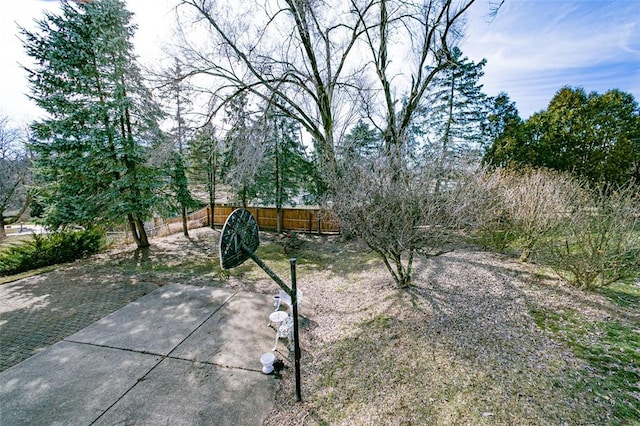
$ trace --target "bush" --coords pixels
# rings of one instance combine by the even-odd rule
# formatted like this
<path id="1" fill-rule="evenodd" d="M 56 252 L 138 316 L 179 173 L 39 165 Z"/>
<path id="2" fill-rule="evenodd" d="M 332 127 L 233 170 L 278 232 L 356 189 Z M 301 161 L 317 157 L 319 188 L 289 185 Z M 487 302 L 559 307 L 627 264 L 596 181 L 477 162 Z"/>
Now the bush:
<path id="1" fill-rule="evenodd" d="M 547 242 L 545 252 L 546 260 L 557 274 L 574 286 L 586 289 L 593 289 L 606 286 L 634 275 L 640 267 L 640 205 L 635 187 L 628 187 L 613 192 L 603 189 L 594 190 L 583 204 L 567 214 L 562 227 L 563 233 Z"/>
<path id="2" fill-rule="evenodd" d="M 504 182 L 504 172 L 500 169 L 494 172 L 489 172 L 485 168 L 475 173 L 467 174 L 462 182 L 462 189 L 458 204 L 462 210 L 458 213 L 459 217 L 465 218 L 463 226 L 469 233 L 472 241 L 486 248 L 499 252 L 503 252 L 513 242 L 514 234 L 502 193 L 502 186 Z"/>
<path id="3" fill-rule="evenodd" d="M 104 232 L 98 229 L 88 230 L 60 232 L 41 235 L 34 235 L 32 240 L 20 245 L 12 247 L 0 254 L 0 276 L 11 275 L 42 267 L 66 262 L 85 257 L 98 252 L 104 244 Z"/>
<path id="4" fill-rule="evenodd" d="M 610 187 L 602 187 L 594 190 L 569 175 L 542 169 L 529 169 L 522 171 L 498 169 L 492 171 L 482 170 L 464 182 L 464 196 L 459 204 L 463 210 L 459 214 L 467 219 L 467 227 L 476 243 L 497 251 L 503 251 L 508 248 L 520 251 L 520 260 L 525 261 L 532 256 L 546 263 L 562 278 L 572 285 L 586 289 L 602 287 L 640 273 L 640 203 L 638 188 L 631 186 L 615 190 Z"/>
<path id="5" fill-rule="evenodd" d="M 529 169 L 518 171 L 499 168 L 490 172 L 482 170 L 468 183 L 465 192 L 468 208 L 464 215 L 474 218 L 471 228 L 476 242 L 497 251 L 503 251 L 508 247 L 519 251 L 521 261 L 527 261 L 536 252 L 544 238 L 557 230 L 564 212 L 570 209 L 576 198 L 581 192 L 579 183 L 568 175 L 544 169 Z M 470 204 L 469 200 L 478 200 Z"/>
<path id="6" fill-rule="evenodd" d="M 285 254 L 290 254 L 294 251 L 301 248 L 304 242 L 301 238 L 300 240 L 298 233 L 294 231 L 285 232 L 281 237 L 279 242 L 283 247 Z"/>
<path id="7" fill-rule="evenodd" d="M 519 246 L 521 261 L 528 261 L 531 255 L 539 252 L 540 245 L 547 236 L 556 232 L 561 224 L 564 213 L 571 208 L 581 194 L 580 183 L 567 174 L 544 169 L 527 169 L 523 174 L 513 173 L 507 176 L 508 181 L 503 186 L 503 195 L 513 230 Z"/>
<path id="8" fill-rule="evenodd" d="M 462 207 L 456 207 L 455 190 L 449 187 L 436 190 L 438 178 L 438 167 L 407 167 L 402 156 L 398 152 L 349 162 L 334 179 L 331 184 L 334 189 L 331 198 L 333 210 L 340 219 L 341 225 L 349 230 L 379 256 L 400 289 L 410 286 L 415 254 L 430 256 L 442 253 L 449 249 L 449 243 L 455 236 Z"/>

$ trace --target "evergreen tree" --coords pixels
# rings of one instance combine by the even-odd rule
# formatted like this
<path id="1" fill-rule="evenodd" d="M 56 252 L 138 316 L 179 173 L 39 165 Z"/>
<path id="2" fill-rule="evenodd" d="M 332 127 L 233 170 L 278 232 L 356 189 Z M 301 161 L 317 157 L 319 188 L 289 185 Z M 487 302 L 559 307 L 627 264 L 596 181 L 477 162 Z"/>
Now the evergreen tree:
<path id="1" fill-rule="evenodd" d="M 263 157 L 256 176 L 255 186 L 256 196 L 261 202 L 268 205 L 275 204 L 277 211 L 277 231 L 281 232 L 282 222 L 282 207 L 287 204 L 294 204 L 296 197 L 300 196 L 308 185 L 311 163 L 306 159 L 303 147 L 299 137 L 299 127 L 297 123 L 280 115 L 267 113 L 263 121 Z"/>
<path id="2" fill-rule="evenodd" d="M 454 47 L 451 53 L 451 59 L 447 67 L 434 78 L 428 94 L 423 102 L 425 113 L 426 130 L 434 143 L 427 147 L 429 156 L 436 159 L 439 177 L 436 183 L 437 190 L 442 180 L 446 178 L 447 169 L 451 169 L 462 156 L 477 155 L 482 142 L 482 125 L 486 118 L 487 97 L 482 91 L 482 86 L 478 81 L 484 74 L 483 70 L 486 60 L 476 63 L 463 56 L 460 48 Z"/>
<path id="3" fill-rule="evenodd" d="M 496 139 L 485 157 L 485 161 L 498 165 L 527 165 L 571 172 L 592 182 L 624 185 L 634 182 L 639 184 L 638 167 L 640 160 L 640 115 L 638 109 L 638 104 L 632 95 L 618 90 L 611 90 L 601 95 L 595 92 L 587 94 L 582 88 L 573 89 L 569 87 L 564 87 L 558 91 L 546 109 L 535 114 L 522 124 L 515 120 L 511 120 L 501 136 Z"/>
<path id="4" fill-rule="evenodd" d="M 514 102 L 512 102 L 506 93 L 501 93 L 496 97 L 491 99 L 491 103 L 488 113 L 487 119 L 483 125 L 483 132 L 485 144 L 485 153 L 482 162 L 496 167 L 501 166 L 507 166 L 513 163 L 518 164 L 527 163 L 526 159 L 528 155 L 529 151 L 526 146 L 523 146 L 523 140 L 524 123 L 520 116 Z"/>
<path id="5" fill-rule="evenodd" d="M 180 214 L 182 221 L 183 236 L 189 237 L 187 210 L 196 208 L 201 204 L 194 199 L 189 188 L 189 180 L 187 176 L 187 169 L 184 156 L 176 151 L 171 151 L 166 154 L 167 157 L 159 167 L 163 175 L 163 185 L 161 189 L 163 194 L 162 201 L 157 208 L 159 212 L 164 217 L 174 216 Z"/>
<path id="6" fill-rule="evenodd" d="M 188 170 L 191 181 L 195 184 L 204 184 L 207 191 L 211 216 L 209 222 L 212 229 L 214 228 L 214 221 L 216 193 L 220 178 L 222 158 L 224 153 L 222 143 L 215 136 L 212 127 L 206 127 L 199 131 L 189 145 L 189 166 Z"/>
<path id="7" fill-rule="evenodd" d="M 191 101 L 187 95 L 188 87 L 182 79 L 181 63 L 176 58 L 173 67 L 166 70 L 161 79 L 161 97 L 165 102 L 166 108 L 171 111 L 173 126 L 170 132 L 172 145 L 170 158 L 165 166 L 168 167 L 171 182 L 170 189 L 175 201 L 178 205 L 182 220 L 183 234 L 188 237 L 187 210 L 197 204 L 189 191 L 189 183 L 186 171 L 185 159 L 187 155 L 187 145 L 189 129 L 187 124 L 186 117 Z"/>
<path id="8" fill-rule="evenodd" d="M 551 101 L 547 110 L 537 114 L 539 125 L 539 137 L 534 139 L 537 153 L 537 165 L 565 171 L 571 171 L 593 182 L 604 182 L 622 185 L 629 183 L 632 179 L 633 164 L 640 158 L 640 151 L 634 149 L 640 138 L 640 120 L 638 116 L 638 105 L 633 96 L 618 90 L 611 90 L 601 95 L 595 92 L 587 94 L 582 88 L 573 89 L 566 87 L 559 90 Z"/>
<path id="9" fill-rule="evenodd" d="M 343 139 L 342 148 L 339 152 L 340 159 L 345 163 L 357 158 L 369 158 L 380 152 L 382 148 L 381 138 L 378 132 L 370 127 L 366 122 L 360 120 Z"/>
<path id="10" fill-rule="evenodd" d="M 264 147 L 259 141 L 259 136 L 256 132 L 257 128 L 248 109 L 248 100 L 246 94 L 240 93 L 227 103 L 225 121 L 230 126 L 224 138 L 224 157 L 221 167 L 221 171 L 226 183 L 232 187 L 233 191 L 243 207 L 248 206 L 249 202 L 256 198 L 256 187 L 255 187 L 257 172 L 264 155 Z"/>
<path id="11" fill-rule="evenodd" d="M 156 201 L 155 190 L 157 172 L 146 164 L 148 149 L 158 138 L 157 120 L 160 115 L 142 81 L 135 61 L 131 39 L 135 28 L 131 23 L 131 15 L 120 0 L 97 0 L 90 2 L 61 2 L 61 14 L 46 13 L 44 19 L 37 22 L 38 32 L 21 29 L 27 54 L 35 61 L 34 68 L 28 69 L 32 98 L 49 116 L 32 124 L 36 141 L 31 146 L 36 155 L 35 170 L 39 185 L 38 198 L 45 206 L 45 223 L 54 228 L 72 224 L 87 226 L 127 221 L 136 243 L 140 248 L 149 246 L 143 222 L 149 216 Z"/>

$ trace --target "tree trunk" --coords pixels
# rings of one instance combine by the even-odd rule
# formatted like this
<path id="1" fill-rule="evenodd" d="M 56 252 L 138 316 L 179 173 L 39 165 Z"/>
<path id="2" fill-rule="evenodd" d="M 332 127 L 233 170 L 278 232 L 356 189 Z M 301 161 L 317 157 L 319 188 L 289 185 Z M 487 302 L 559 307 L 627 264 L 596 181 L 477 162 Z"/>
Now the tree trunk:
<path id="1" fill-rule="evenodd" d="M 133 217 L 132 214 L 128 214 L 127 216 L 129 228 L 130 231 L 133 239 L 137 246 L 140 247 L 140 239 L 137 230 L 135 222 Z"/>
<path id="2" fill-rule="evenodd" d="M 276 231 L 277 233 L 281 233 L 282 231 L 282 219 L 283 211 L 281 207 L 277 207 L 276 212 L 277 210 L 277 216 Z"/>
<path id="3" fill-rule="evenodd" d="M 241 193 L 241 199 L 242 207 L 246 209 L 248 207 L 247 198 L 247 188 L 244 184 Z"/>
<path id="4" fill-rule="evenodd" d="M 134 219 L 133 215 L 130 212 L 127 216 L 130 230 L 133 238 L 138 248 L 147 248 L 150 246 L 144 225 L 139 219 Z"/>
<path id="5" fill-rule="evenodd" d="M 216 180 L 216 175 L 214 166 L 215 164 L 215 154 L 212 158 L 214 162 L 209 164 L 208 178 L 208 183 L 207 185 L 209 193 L 210 219 L 210 228 L 215 230 L 215 221 L 214 223 L 215 215 L 215 206 Z"/>
<path id="6" fill-rule="evenodd" d="M 150 247 L 150 245 L 146 231 L 144 228 L 144 224 L 141 220 L 137 219 L 136 219 L 135 223 L 138 230 L 139 237 L 140 243 L 137 248 L 146 248 Z"/>
<path id="7" fill-rule="evenodd" d="M 445 168 L 447 153 L 450 145 L 451 133 L 451 127 L 453 119 L 453 109 L 454 99 L 455 78 L 453 75 L 451 83 L 448 102 L 447 121 L 444 134 L 442 138 L 442 143 L 440 156 L 438 162 L 438 167 L 435 188 L 435 193 L 438 194 L 440 193 L 441 182 L 445 174 Z"/>
<path id="8" fill-rule="evenodd" d="M 184 206 L 181 207 L 182 225 L 183 229 L 183 233 L 185 237 L 189 237 L 188 229 L 188 225 L 186 207 Z"/>
<path id="9" fill-rule="evenodd" d="M 4 208 L 0 206 L 1 211 L 0 212 L 0 239 L 6 238 L 5 226 L 18 222 L 30 204 L 31 200 L 31 195 L 27 194 L 25 201 L 19 211 L 16 215 L 12 216 L 5 217 L 3 212 Z"/>
<path id="10" fill-rule="evenodd" d="M 283 201 L 282 188 L 282 177 L 280 171 L 280 155 L 278 141 L 281 136 L 278 132 L 278 123 L 276 119 L 275 126 L 275 132 L 276 132 L 274 152 L 275 154 L 275 173 L 274 177 L 275 185 L 275 196 L 277 217 L 276 222 L 276 232 L 278 233 L 282 232 L 282 205 Z"/>

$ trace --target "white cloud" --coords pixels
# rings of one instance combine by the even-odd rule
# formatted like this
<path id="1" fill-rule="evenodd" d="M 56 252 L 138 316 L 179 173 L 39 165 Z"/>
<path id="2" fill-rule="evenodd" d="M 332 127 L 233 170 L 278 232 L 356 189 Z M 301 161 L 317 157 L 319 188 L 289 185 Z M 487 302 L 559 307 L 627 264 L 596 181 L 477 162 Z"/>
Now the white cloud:
<path id="1" fill-rule="evenodd" d="M 486 58 L 484 85 L 488 94 L 493 95 L 505 90 L 518 104 L 521 114 L 525 117 L 545 107 L 555 92 L 565 84 L 583 86 L 588 90 L 603 91 L 613 87 L 628 91 L 640 101 L 640 0 L 507 0 L 492 22 L 487 22 L 489 0 L 478 0 L 472 7 L 468 22 L 467 38 L 462 46 L 464 54 L 477 61 Z M 17 64 L 30 64 L 16 35 L 17 24 L 33 29 L 33 19 L 42 18 L 42 8 L 57 9 L 59 1 L 27 0 L 16 1 L 0 0 L 0 111 L 10 115 L 16 121 L 31 119 L 37 114 L 37 109 L 27 98 L 26 74 Z M 162 56 L 162 48 L 171 41 L 173 15 L 171 7 L 177 0 L 127 0 L 127 6 L 134 14 L 134 21 L 139 27 L 134 39 L 137 53 L 145 65 Z"/>
<path id="2" fill-rule="evenodd" d="M 633 83 L 633 78 L 638 76 L 640 55 L 640 0 L 512 0 L 507 2 L 492 22 L 486 21 L 486 3 L 481 1 L 475 4 L 470 17 L 466 39 L 462 47 L 464 53 L 474 60 L 487 59 L 484 82 L 486 90 L 493 95 L 505 90 L 518 104 L 521 114 L 525 117 L 545 107 L 555 92 L 564 85 L 592 86 L 598 91 L 617 88 L 630 92 L 639 99 L 638 85 Z"/>

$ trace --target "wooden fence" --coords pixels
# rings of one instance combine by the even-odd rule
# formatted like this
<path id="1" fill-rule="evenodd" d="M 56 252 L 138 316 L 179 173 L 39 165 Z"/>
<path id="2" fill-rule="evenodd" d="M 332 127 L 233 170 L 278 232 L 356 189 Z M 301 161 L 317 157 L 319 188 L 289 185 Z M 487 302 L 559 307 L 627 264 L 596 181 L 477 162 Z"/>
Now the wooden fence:
<path id="1" fill-rule="evenodd" d="M 282 208 L 282 231 L 291 231 L 322 234 L 334 234 L 340 232 L 340 226 L 337 218 L 331 211 L 309 208 Z M 247 207 L 257 221 L 260 230 L 277 230 L 277 209 L 273 207 Z M 209 206 L 188 214 L 188 222 L 189 228 L 208 226 L 211 215 Z M 239 207 L 224 205 L 216 205 L 214 209 L 214 225 L 221 228 L 230 214 Z M 181 227 L 182 220 L 181 216 L 168 219 L 156 219 L 154 224 L 156 228 L 166 227 L 170 228 Z"/>

